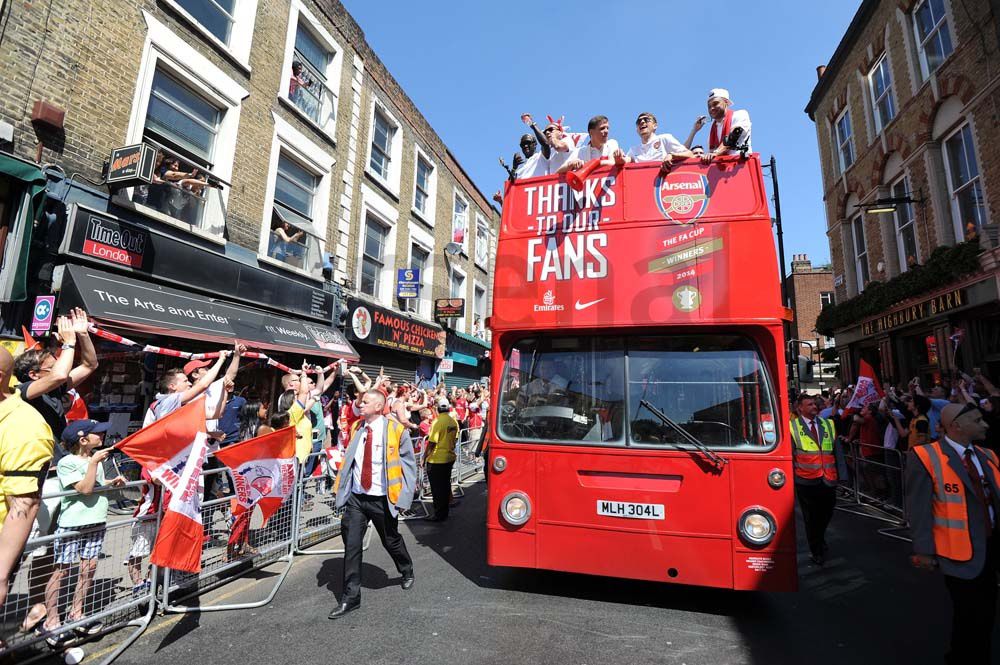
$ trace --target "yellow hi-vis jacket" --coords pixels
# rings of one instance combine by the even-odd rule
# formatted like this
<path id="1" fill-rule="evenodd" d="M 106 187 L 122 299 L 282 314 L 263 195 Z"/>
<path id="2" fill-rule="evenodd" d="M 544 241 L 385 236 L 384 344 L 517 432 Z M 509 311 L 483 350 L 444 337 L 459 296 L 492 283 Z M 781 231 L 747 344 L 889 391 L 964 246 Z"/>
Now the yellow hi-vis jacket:
<path id="1" fill-rule="evenodd" d="M 404 430 L 403 425 L 392 419 L 387 417 L 388 428 L 384 449 L 384 467 L 386 475 L 386 493 L 388 501 L 393 505 L 397 504 L 403 484 L 403 470 L 399 454 L 400 441 Z M 345 460 L 336 478 L 333 489 L 333 495 L 336 496 L 342 477 L 348 475 L 347 471 L 350 466 L 349 460 Z M 364 421 L 360 419 L 352 424 L 348 441 L 351 441 Z M 352 482 L 349 477 L 346 482 Z"/>
<path id="2" fill-rule="evenodd" d="M 822 441 L 815 441 L 801 417 L 796 417 L 789 424 L 794 447 L 793 456 L 793 464 L 797 482 L 804 484 L 818 484 L 823 483 L 831 487 L 836 485 L 838 479 L 834 451 L 834 441 L 835 435 L 832 421 L 818 417 L 814 418 Z"/>

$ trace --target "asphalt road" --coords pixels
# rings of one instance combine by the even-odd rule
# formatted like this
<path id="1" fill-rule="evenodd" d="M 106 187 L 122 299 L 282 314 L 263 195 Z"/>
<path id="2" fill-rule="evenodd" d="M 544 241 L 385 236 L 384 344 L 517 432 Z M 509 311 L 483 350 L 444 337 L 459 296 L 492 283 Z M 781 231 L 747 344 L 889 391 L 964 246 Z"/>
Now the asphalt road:
<path id="1" fill-rule="evenodd" d="M 484 484 L 471 486 L 448 524 L 408 521 L 401 528 L 415 562 L 416 586 L 409 591 L 400 590 L 398 574 L 377 539 L 365 556 L 362 609 L 335 623 L 326 618 L 341 588 L 341 556 L 300 556 L 273 601 L 261 609 L 161 616 L 117 662 L 122 664 L 351 663 L 363 665 L 407 663 L 458 664 L 554 664 L 642 663 L 782 665 L 791 664 L 940 663 L 946 646 L 950 607 L 940 578 L 911 570 L 905 563 L 908 544 L 876 534 L 880 522 L 838 511 L 830 531 L 831 560 L 820 570 L 800 555 L 800 592 L 792 594 L 739 593 L 557 573 L 488 568 L 484 562 Z M 201 605 L 262 599 L 275 581 L 275 566 L 204 596 Z M 114 635 L 86 647 L 89 663 L 113 649 Z M 333 540 L 318 547 L 337 546 Z"/>

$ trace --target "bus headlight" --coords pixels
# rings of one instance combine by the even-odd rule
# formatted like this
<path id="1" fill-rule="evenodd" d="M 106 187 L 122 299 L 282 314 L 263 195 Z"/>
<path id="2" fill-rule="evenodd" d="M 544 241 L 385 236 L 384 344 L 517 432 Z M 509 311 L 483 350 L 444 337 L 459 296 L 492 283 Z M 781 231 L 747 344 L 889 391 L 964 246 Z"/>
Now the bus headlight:
<path id="1" fill-rule="evenodd" d="M 752 508 L 745 511 L 741 516 L 738 523 L 738 530 L 741 537 L 747 544 L 758 547 L 766 545 L 772 541 L 776 532 L 776 526 L 773 517 L 766 511 L 761 508 Z"/>
<path id="2" fill-rule="evenodd" d="M 527 496 L 520 492 L 513 492 L 504 497 L 501 503 L 501 511 L 504 518 L 508 523 L 514 526 L 520 526 L 527 522 L 530 516 L 531 510 L 530 503 Z"/>

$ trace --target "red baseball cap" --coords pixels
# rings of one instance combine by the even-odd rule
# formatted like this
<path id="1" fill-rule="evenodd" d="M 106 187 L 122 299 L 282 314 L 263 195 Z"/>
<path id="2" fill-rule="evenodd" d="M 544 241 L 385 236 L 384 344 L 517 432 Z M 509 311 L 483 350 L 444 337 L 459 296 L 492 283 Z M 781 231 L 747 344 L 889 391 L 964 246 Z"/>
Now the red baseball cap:
<path id="1" fill-rule="evenodd" d="M 189 375 L 195 370 L 199 368 L 210 366 L 213 363 L 209 360 L 191 360 L 183 366 L 183 371 L 185 375 Z"/>

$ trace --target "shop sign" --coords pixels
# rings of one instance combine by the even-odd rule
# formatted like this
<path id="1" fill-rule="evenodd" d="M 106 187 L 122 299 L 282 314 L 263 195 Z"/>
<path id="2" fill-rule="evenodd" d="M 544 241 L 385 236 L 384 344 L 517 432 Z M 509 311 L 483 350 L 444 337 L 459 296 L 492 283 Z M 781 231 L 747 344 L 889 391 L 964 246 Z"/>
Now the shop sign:
<path id="1" fill-rule="evenodd" d="M 963 307 L 967 304 L 967 295 L 965 289 L 954 289 L 947 292 L 912 305 L 897 309 L 871 320 L 861 323 L 862 335 L 867 336 L 874 335 L 929 318 Z"/>
<path id="2" fill-rule="evenodd" d="M 438 369 L 440 373 L 452 373 L 454 370 L 454 363 L 453 359 L 449 358 L 441 359 Z"/>
<path id="3" fill-rule="evenodd" d="M 834 277 L 834 285 L 835 287 L 839 287 L 843 285 L 844 281 L 844 276 L 843 274 L 839 274 Z"/>
<path id="4" fill-rule="evenodd" d="M 87 215 L 82 250 L 83 254 L 102 260 L 138 269 L 142 269 L 147 246 L 149 242 L 149 232 L 140 227 L 125 223 L 119 220 L 95 215 Z"/>
<path id="5" fill-rule="evenodd" d="M 460 318 L 464 316 L 465 302 L 465 298 L 444 298 L 435 300 L 435 304 L 434 313 L 435 319 L 450 318 Z"/>
<path id="6" fill-rule="evenodd" d="M 40 333 L 47 332 L 51 325 L 53 317 L 55 301 L 55 296 L 37 296 L 34 305 L 31 326 L 32 333 Z"/>
<path id="7" fill-rule="evenodd" d="M 152 182 L 155 165 L 156 150 L 147 144 L 135 144 L 114 149 L 111 153 L 106 181 L 108 185 L 113 185 L 120 188 L 134 186 L 138 184 Z"/>
<path id="8" fill-rule="evenodd" d="M 396 297 L 402 299 L 419 298 L 420 280 L 420 269 L 414 268 L 401 268 L 397 270 L 397 290 Z"/>
<path id="9" fill-rule="evenodd" d="M 365 301 L 348 298 L 348 309 L 347 336 L 349 340 L 362 342 L 385 348 L 407 352 L 429 357 L 444 358 L 446 346 L 446 333 L 441 328 L 418 321 Z"/>

